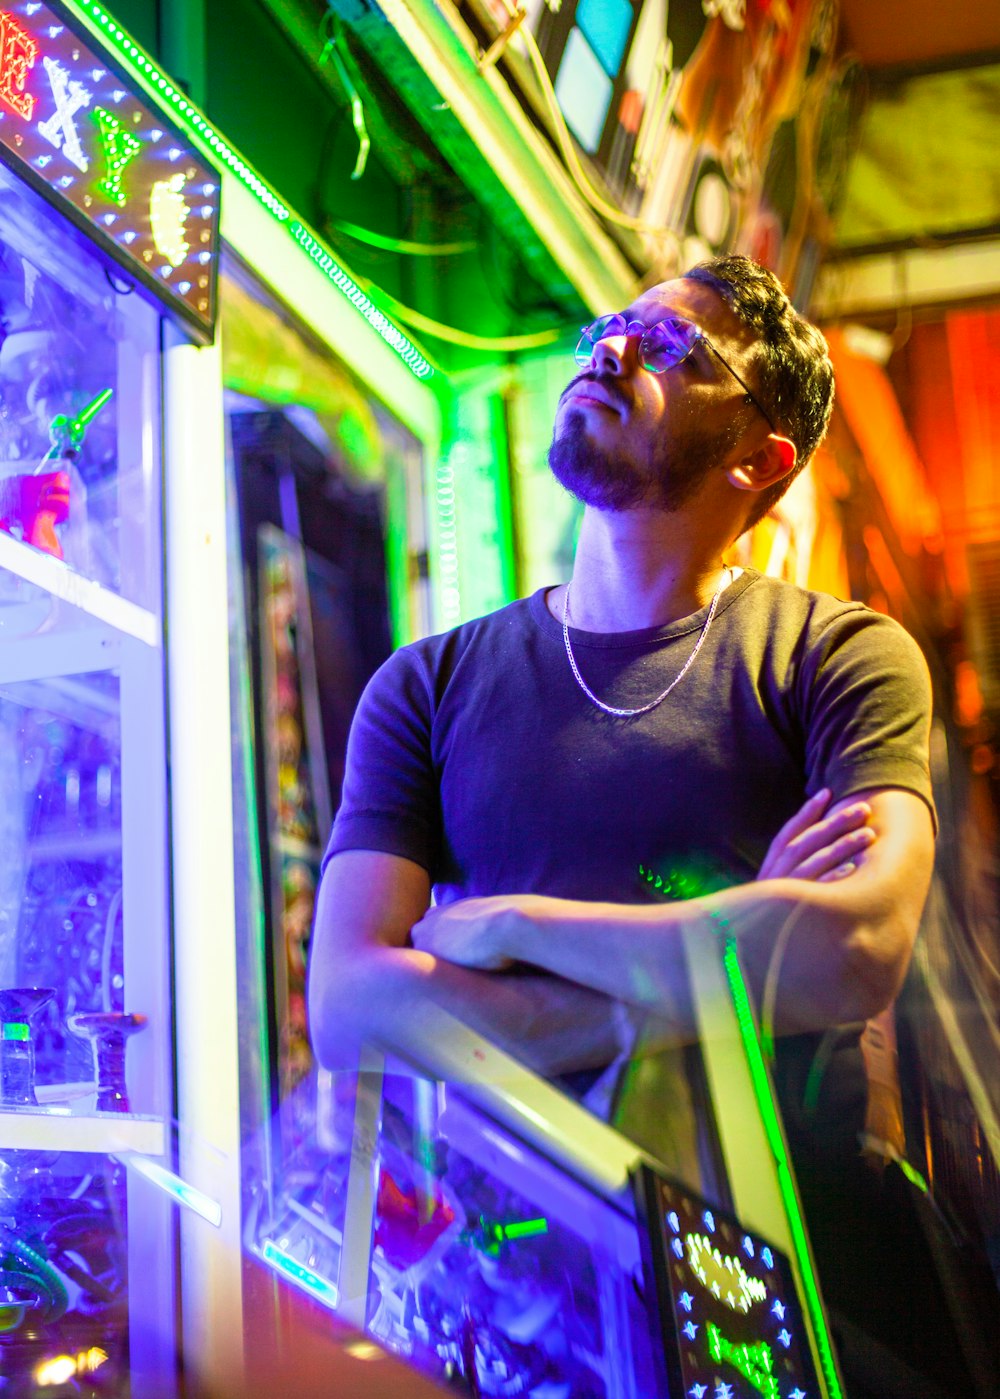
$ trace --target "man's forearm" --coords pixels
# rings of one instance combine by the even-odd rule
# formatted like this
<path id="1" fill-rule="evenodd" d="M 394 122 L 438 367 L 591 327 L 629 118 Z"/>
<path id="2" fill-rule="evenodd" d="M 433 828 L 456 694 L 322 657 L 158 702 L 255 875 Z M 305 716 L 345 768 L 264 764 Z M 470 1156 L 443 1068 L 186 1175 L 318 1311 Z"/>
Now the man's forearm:
<path id="1" fill-rule="evenodd" d="M 824 1027 L 873 1015 L 894 994 L 898 944 L 906 935 L 888 928 L 883 937 L 892 945 L 888 955 L 880 960 L 878 940 L 863 913 L 844 898 L 842 890 L 785 879 L 737 886 L 710 896 L 670 905 L 625 905 L 527 897 L 517 901 L 509 919 L 497 934 L 502 952 L 609 995 L 665 1014 L 681 1034 L 694 1031 L 683 945 L 685 929 L 717 939 L 728 929 L 737 939 L 744 968 L 759 999 L 770 977 L 776 988 L 776 1028 L 785 1033 Z"/>
<path id="2" fill-rule="evenodd" d="M 340 974 L 324 976 L 322 967 L 312 967 L 310 993 L 310 1019 L 314 1044 L 321 1062 L 328 1067 L 355 1067 L 358 1046 L 369 1041 L 384 1049 L 418 1056 L 433 1023 L 433 1007 L 447 1012 L 543 1076 L 550 1077 L 571 1070 L 605 1065 L 619 1052 L 614 1009 L 609 998 L 597 991 L 544 972 L 492 974 L 459 967 L 409 948 L 378 948 L 354 956 Z"/>

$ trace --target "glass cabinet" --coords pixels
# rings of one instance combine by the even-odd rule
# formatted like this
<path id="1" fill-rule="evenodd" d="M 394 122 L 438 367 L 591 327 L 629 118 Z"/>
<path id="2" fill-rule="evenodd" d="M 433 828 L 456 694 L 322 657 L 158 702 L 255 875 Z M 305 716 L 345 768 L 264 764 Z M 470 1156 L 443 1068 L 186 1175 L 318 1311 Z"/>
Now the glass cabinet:
<path id="1" fill-rule="evenodd" d="M 0 170 L 0 1021 L 0 1372 L 17 1395 L 72 1381 L 80 1392 L 120 1392 L 130 1374 L 134 1393 L 171 1393 L 174 1290 L 169 1202 L 149 1181 L 151 1165 L 169 1169 L 172 1072 L 167 921 L 166 789 L 160 495 L 160 315 L 115 274 L 93 247 L 7 171 Z M 131 1305 L 142 1277 L 142 1315 Z"/>

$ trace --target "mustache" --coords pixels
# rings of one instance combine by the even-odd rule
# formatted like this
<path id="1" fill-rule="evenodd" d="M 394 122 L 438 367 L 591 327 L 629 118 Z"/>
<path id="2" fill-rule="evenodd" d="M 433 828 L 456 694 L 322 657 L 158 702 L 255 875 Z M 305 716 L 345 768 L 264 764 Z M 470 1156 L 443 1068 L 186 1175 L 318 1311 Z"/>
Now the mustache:
<path id="1" fill-rule="evenodd" d="M 584 370 L 570 381 L 560 396 L 560 404 L 574 387 L 582 382 L 591 383 L 599 386 L 610 401 L 623 408 L 629 408 L 630 400 L 619 381 L 612 376 L 607 376 L 591 370 Z"/>

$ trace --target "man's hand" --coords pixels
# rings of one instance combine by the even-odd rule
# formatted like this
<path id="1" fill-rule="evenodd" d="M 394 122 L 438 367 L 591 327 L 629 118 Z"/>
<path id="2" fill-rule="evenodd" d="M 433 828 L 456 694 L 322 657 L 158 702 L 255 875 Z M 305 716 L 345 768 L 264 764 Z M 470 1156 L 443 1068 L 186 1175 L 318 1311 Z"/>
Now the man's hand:
<path id="1" fill-rule="evenodd" d="M 849 877 L 862 861 L 863 853 L 876 841 L 876 832 L 867 824 L 873 814 L 867 801 L 856 801 L 827 816 L 832 794 L 829 789 L 821 789 L 774 836 L 756 879 L 791 878 L 830 882 Z"/>
<path id="2" fill-rule="evenodd" d="M 455 964 L 484 971 L 502 971 L 512 966 L 512 959 L 501 951 L 505 932 L 509 931 L 520 915 L 520 904 L 526 900 L 516 894 L 481 897 L 471 897 L 428 909 L 422 919 L 413 926 L 411 934 L 413 948 Z"/>

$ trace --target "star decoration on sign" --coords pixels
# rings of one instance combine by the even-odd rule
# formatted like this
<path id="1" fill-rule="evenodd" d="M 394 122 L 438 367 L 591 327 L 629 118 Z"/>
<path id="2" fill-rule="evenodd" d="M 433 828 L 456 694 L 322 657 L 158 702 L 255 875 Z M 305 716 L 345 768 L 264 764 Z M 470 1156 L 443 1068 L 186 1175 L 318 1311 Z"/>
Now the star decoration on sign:
<path id="1" fill-rule="evenodd" d="M 705 1210 L 703 1214 L 703 1222 L 710 1233 L 714 1232 L 716 1227 L 714 1216 L 710 1210 Z"/>
<path id="2" fill-rule="evenodd" d="M 696 1337 L 698 1329 L 698 1325 L 689 1320 L 682 1329 L 684 1334 L 689 1339 L 693 1341 Z"/>
<path id="3" fill-rule="evenodd" d="M 677 1257 L 682 1259 L 684 1256 L 684 1247 L 680 1238 L 675 1238 L 672 1243 L 672 1247 L 673 1251 Z"/>
<path id="4" fill-rule="evenodd" d="M 773 1314 L 780 1320 L 784 1319 L 786 1309 L 784 1305 L 780 1300 L 776 1299 L 773 1304 L 771 1309 Z"/>
<path id="5" fill-rule="evenodd" d="M 676 1233 L 680 1233 L 680 1227 L 678 1215 L 675 1211 L 671 1211 L 667 1216 L 667 1220 L 672 1230 Z"/>
<path id="6" fill-rule="evenodd" d="M 742 1246 L 747 1256 L 753 1258 L 755 1251 L 753 1242 L 749 1235 L 743 1237 Z"/>
<path id="7" fill-rule="evenodd" d="M 792 1338 L 790 1332 L 784 1327 L 778 1334 L 777 1339 L 786 1349 L 790 1346 Z"/>
<path id="8" fill-rule="evenodd" d="M 707 1386 L 700 1383 L 695 1383 L 688 1392 L 692 1399 L 703 1399 L 707 1391 Z"/>
<path id="9" fill-rule="evenodd" d="M 765 1246 L 761 1251 L 761 1258 L 767 1268 L 772 1269 L 774 1266 L 774 1260 L 771 1250 Z"/>
<path id="10" fill-rule="evenodd" d="M 721 1381 L 717 1381 L 715 1393 L 715 1399 L 734 1399 L 732 1386 L 728 1383 Z"/>
<path id="11" fill-rule="evenodd" d="M 685 1311 L 690 1312 L 693 1304 L 693 1296 L 689 1292 L 685 1291 L 679 1295 L 679 1304 Z"/>
<path id="12" fill-rule="evenodd" d="M 806 1392 L 797 1387 L 789 1393 L 788 1399 L 807 1399 Z"/>

